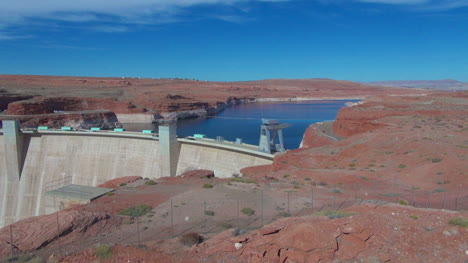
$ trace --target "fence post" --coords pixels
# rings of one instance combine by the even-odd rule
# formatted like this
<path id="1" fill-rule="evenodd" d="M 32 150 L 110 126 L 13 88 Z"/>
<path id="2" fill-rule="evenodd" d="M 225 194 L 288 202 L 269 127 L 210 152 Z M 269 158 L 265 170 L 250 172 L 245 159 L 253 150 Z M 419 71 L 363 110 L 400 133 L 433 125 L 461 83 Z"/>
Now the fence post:
<path id="1" fill-rule="evenodd" d="M 415 189 L 413 185 L 412 190 L 412 206 L 415 207 Z"/>
<path id="2" fill-rule="evenodd" d="M 263 193 L 263 189 L 261 192 L 261 218 L 262 228 L 264 225 L 264 208 Z"/>
<path id="3" fill-rule="evenodd" d="M 429 194 L 429 202 L 428 200 L 429 204 L 429 208 L 431 208 L 432 203 L 431 205 L 432 201 L 432 191 L 430 191 Z"/>
<path id="4" fill-rule="evenodd" d="M 239 200 L 237 200 L 237 209 L 236 213 L 237 219 L 236 217 L 237 221 L 238 227 L 240 227 L 240 223 L 239 212 L 240 207 L 239 206 Z"/>
<path id="5" fill-rule="evenodd" d="M 335 210 L 336 206 L 336 195 L 337 194 L 333 193 L 333 210 Z"/>
<path id="6" fill-rule="evenodd" d="M 102 241 L 102 212 L 100 213 L 99 224 L 99 245 L 101 245 Z"/>
<path id="7" fill-rule="evenodd" d="M 312 214 L 314 210 L 314 195 L 313 186 L 311 183 L 311 204 Z"/>
<path id="8" fill-rule="evenodd" d="M 13 260 L 14 248 L 13 241 L 13 237 L 12 224 L 10 224 L 10 239 L 11 253 L 11 257 Z"/>
<path id="9" fill-rule="evenodd" d="M 174 230 L 173 215 L 173 201 L 171 198 L 170 203 L 171 207 L 170 211 L 171 215 L 171 231 L 173 237 L 174 235 Z"/>
<path id="10" fill-rule="evenodd" d="M 140 241 L 140 237 L 139 222 L 139 217 L 136 217 L 137 233 L 137 238 L 138 246 L 141 246 Z"/>
<path id="11" fill-rule="evenodd" d="M 441 207 L 442 211 L 445 207 L 446 196 L 446 192 L 444 192 L 444 194 L 442 195 L 444 195 L 443 199 L 442 208 Z"/>
<path id="12" fill-rule="evenodd" d="M 205 234 L 207 231 L 207 222 L 206 207 L 206 201 L 204 201 L 204 222 Z"/>
<path id="13" fill-rule="evenodd" d="M 59 247 L 59 254 L 61 255 L 62 253 L 61 248 L 60 233 L 59 221 L 59 217 L 58 216 L 59 212 L 57 212 L 56 215 L 57 232 L 57 236 Z"/>

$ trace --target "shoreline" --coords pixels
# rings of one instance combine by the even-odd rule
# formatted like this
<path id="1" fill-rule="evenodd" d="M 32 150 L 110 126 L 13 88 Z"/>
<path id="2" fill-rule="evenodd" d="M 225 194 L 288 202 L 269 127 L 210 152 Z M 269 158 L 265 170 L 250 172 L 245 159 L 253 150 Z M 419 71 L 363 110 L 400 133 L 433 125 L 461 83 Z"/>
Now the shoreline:
<path id="1" fill-rule="evenodd" d="M 292 102 L 307 101 L 329 101 L 364 100 L 370 96 L 356 97 L 302 97 L 280 98 L 261 98 L 257 99 L 247 98 L 234 100 L 234 102 L 230 100 L 222 104 L 218 104 L 217 106 L 205 109 L 196 109 L 185 111 L 164 112 L 156 113 L 133 113 L 129 114 L 123 113 L 115 113 L 120 123 L 131 124 L 139 124 L 158 123 L 164 121 L 177 119 L 178 120 L 182 120 L 194 118 L 208 117 L 211 115 L 215 115 L 220 112 L 229 107 L 243 104 L 260 103 Z M 345 103 L 345 107 L 355 106 L 358 102 L 349 102 Z"/>

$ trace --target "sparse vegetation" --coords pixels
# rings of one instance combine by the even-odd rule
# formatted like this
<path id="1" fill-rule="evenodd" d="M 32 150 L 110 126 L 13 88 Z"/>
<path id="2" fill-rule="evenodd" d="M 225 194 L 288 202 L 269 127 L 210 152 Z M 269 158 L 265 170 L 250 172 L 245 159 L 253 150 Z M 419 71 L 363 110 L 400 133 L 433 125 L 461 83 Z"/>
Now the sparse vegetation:
<path id="1" fill-rule="evenodd" d="M 369 180 L 369 178 L 365 176 L 360 176 L 360 179 L 367 181 Z"/>
<path id="2" fill-rule="evenodd" d="M 130 216 L 135 217 L 139 217 L 144 215 L 151 211 L 152 208 L 150 206 L 146 205 L 142 204 L 144 205 L 132 206 L 120 211 L 119 214 L 122 215 Z"/>
<path id="3" fill-rule="evenodd" d="M 323 181 L 322 181 L 317 184 L 320 186 L 327 186 L 328 185 L 327 182 Z"/>
<path id="4" fill-rule="evenodd" d="M 201 236 L 197 233 L 191 232 L 193 233 L 188 233 L 183 235 L 179 238 L 180 242 L 185 246 L 189 246 L 189 247 L 200 243 L 203 242 L 203 237 Z"/>
<path id="5" fill-rule="evenodd" d="M 214 187 L 212 184 L 207 183 L 203 185 L 203 188 L 208 189 L 210 189 Z"/>
<path id="6" fill-rule="evenodd" d="M 256 181 L 252 179 L 248 178 L 240 177 L 233 177 L 235 178 L 231 178 L 232 183 L 233 182 L 246 183 L 256 183 Z"/>
<path id="7" fill-rule="evenodd" d="M 400 164 L 398 167 L 398 168 L 402 169 L 408 167 L 404 164 Z"/>
<path id="8" fill-rule="evenodd" d="M 450 220 L 449 219 L 449 224 L 451 225 L 465 227 L 463 228 L 468 227 L 468 219 L 467 219 L 460 217 L 458 218 L 454 218 Z"/>
<path id="9" fill-rule="evenodd" d="M 410 219 L 411 218 L 416 220 L 419 219 L 419 216 L 415 215 L 410 215 Z"/>
<path id="10" fill-rule="evenodd" d="M 145 183 L 145 185 L 156 185 L 157 183 L 153 180 L 147 180 Z"/>
<path id="11" fill-rule="evenodd" d="M 113 192 L 109 192 L 105 194 L 108 196 L 113 196 L 116 194 Z"/>
<path id="12" fill-rule="evenodd" d="M 401 205 L 407 206 L 408 204 L 408 202 L 404 200 L 400 200 L 397 202 Z"/>
<path id="13" fill-rule="evenodd" d="M 438 188 L 432 191 L 435 193 L 445 192 L 448 190 L 444 188 Z"/>
<path id="14" fill-rule="evenodd" d="M 338 188 L 334 188 L 330 190 L 332 191 L 330 192 L 335 193 L 342 193 L 342 190 Z"/>
<path id="15" fill-rule="evenodd" d="M 304 180 L 309 181 L 312 179 L 308 177 L 307 177 L 305 178 L 304 179 Z"/>
<path id="16" fill-rule="evenodd" d="M 288 161 L 282 160 L 284 161 L 279 162 L 283 164 L 288 164 Z"/>
<path id="17" fill-rule="evenodd" d="M 280 217 L 290 217 L 291 216 L 290 213 L 286 212 L 282 211 L 284 212 L 281 212 L 277 215 Z"/>
<path id="18" fill-rule="evenodd" d="M 287 174 L 283 175 L 283 178 L 287 178 L 290 177 L 290 174 Z"/>
<path id="19" fill-rule="evenodd" d="M 122 187 L 128 185 L 125 183 L 121 183 L 118 185 Z"/>
<path id="20" fill-rule="evenodd" d="M 231 229 L 233 226 L 231 224 L 227 223 L 222 223 L 220 226 L 224 229 Z"/>
<path id="21" fill-rule="evenodd" d="M 353 214 L 353 213 L 342 211 L 322 211 L 314 213 L 314 215 L 319 216 L 326 216 L 330 219 L 346 217 L 352 216 Z"/>
<path id="22" fill-rule="evenodd" d="M 251 208 L 243 208 L 241 211 L 242 213 L 248 216 L 251 216 L 255 214 L 255 210 L 254 210 Z"/>
<path id="23" fill-rule="evenodd" d="M 433 158 L 431 159 L 430 159 L 432 163 L 437 163 L 442 161 L 444 159 L 438 158 Z"/>
<path id="24" fill-rule="evenodd" d="M 97 246 L 95 253 L 96 257 L 99 259 L 107 259 L 112 257 L 112 247 L 106 245 L 102 245 L 98 247 Z"/>
<path id="25" fill-rule="evenodd" d="M 205 213 L 205 215 L 210 216 L 214 216 L 215 214 L 215 212 L 210 210 L 206 210 Z"/>

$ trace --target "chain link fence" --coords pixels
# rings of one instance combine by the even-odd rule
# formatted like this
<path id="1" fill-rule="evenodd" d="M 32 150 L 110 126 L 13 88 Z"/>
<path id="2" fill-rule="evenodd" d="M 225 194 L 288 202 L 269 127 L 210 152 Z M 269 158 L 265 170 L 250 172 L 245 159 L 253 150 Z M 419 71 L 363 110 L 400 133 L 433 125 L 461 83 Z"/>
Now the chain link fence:
<path id="1" fill-rule="evenodd" d="M 149 241 L 160 239 L 166 239 L 183 236 L 190 233 L 197 233 L 205 236 L 230 229 L 238 234 L 259 228 L 283 217 L 312 215 L 321 211 L 334 211 L 361 204 L 374 204 L 395 203 L 422 208 L 427 208 L 453 210 L 468 210 L 468 195 L 461 185 L 455 190 L 449 191 L 443 188 L 422 191 L 415 187 L 396 183 L 390 180 L 363 184 L 355 183 L 351 185 L 318 185 L 308 182 L 302 184 L 286 182 L 272 182 L 266 191 L 256 190 L 255 198 L 234 200 L 230 199 L 216 200 L 187 200 L 171 199 L 141 217 L 125 217 L 119 226 L 112 226 L 107 223 L 109 219 L 104 216 L 91 227 L 98 228 L 92 236 L 88 236 L 72 241 L 61 236 L 64 232 L 60 229 L 59 212 L 56 217 L 57 235 L 50 243 L 34 253 L 37 256 L 45 258 L 51 255 L 67 255 L 104 244 L 116 244 L 142 245 Z M 18 243 L 14 225 L 9 225 L 10 244 Z M 18 257 L 12 244 L 11 252 L 7 257 L 14 259 Z M 102 214 L 107 213 L 103 209 Z"/>

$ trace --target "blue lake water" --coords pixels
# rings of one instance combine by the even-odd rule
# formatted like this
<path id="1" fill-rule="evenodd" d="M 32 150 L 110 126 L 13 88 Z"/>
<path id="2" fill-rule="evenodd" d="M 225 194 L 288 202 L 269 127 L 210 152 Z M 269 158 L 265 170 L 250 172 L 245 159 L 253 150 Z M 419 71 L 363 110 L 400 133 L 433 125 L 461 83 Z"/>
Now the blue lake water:
<path id="1" fill-rule="evenodd" d="M 260 103 L 242 104 L 228 108 L 212 117 L 183 120 L 179 121 L 177 125 L 177 135 L 182 136 L 192 136 L 197 133 L 201 134 L 205 134 L 210 138 L 215 138 L 221 135 L 225 140 L 234 141 L 238 138 L 242 138 L 244 143 L 259 145 L 260 127 L 262 123 L 262 118 L 275 119 L 280 123 L 286 123 L 292 126 L 283 130 L 286 149 L 294 149 L 299 147 L 301 141 L 306 128 L 313 123 L 330 120 L 334 120 L 339 109 L 345 107 L 345 103 L 354 100 L 335 100 L 333 101 L 308 101 L 292 102 L 270 103 Z M 130 131 L 140 131 L 144 129 L 151 129 L 157 131 L 157 124 L 124 124 L 124 128 Z"/>

